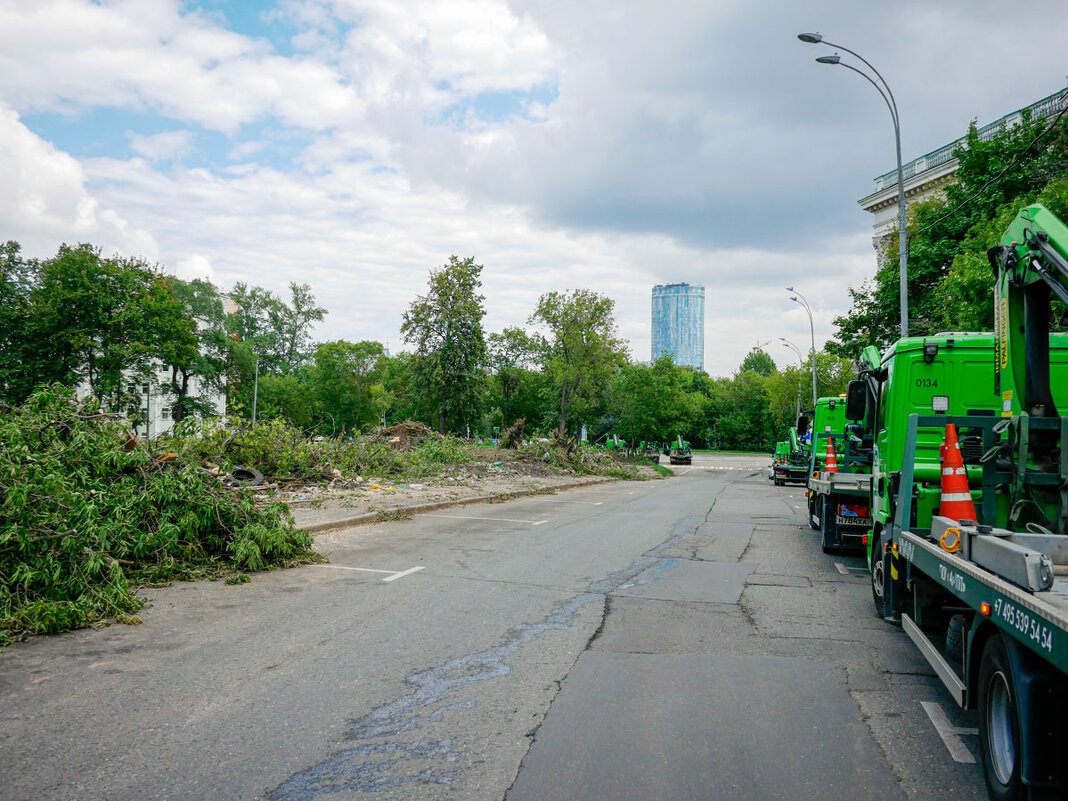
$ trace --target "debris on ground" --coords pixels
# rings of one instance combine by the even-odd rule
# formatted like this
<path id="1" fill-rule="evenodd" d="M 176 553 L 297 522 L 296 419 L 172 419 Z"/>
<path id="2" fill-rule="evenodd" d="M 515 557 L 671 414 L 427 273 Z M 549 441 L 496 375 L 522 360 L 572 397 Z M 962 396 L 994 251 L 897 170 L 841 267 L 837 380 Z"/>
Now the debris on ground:
<path id="1" fill-rule="evenodd" d="M 504 449 L 516 449 L 522 446 L 526 421 L 525 418 L 519 418 L 505 433 L 500 443 L 500 447 Z"/>
<path id="2" fill-rule="evenodd" d="M 434 431 L 424 424 L 412 421 L 407 421 L 382 430 L 370 436 L 373 441 L 382 442 L 399 451 L 405 452 L 417 447 L 428 439 L 443 439 L 442 435 Z"/>

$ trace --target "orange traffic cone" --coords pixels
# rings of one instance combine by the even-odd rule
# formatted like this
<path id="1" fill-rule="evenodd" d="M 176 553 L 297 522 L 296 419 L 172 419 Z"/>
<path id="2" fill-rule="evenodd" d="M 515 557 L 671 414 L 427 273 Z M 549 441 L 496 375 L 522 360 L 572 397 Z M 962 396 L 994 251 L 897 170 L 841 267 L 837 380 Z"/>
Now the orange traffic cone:
<path id="1" fill-rule="evenodd" d="M 956 427 L 951 423 L 946 425 L 945 448 L 945 456 L 942 466 L 941 495 L 939 515 L 955 520 L 976 520 L 976 513 L 969 489 L 967 475 L 963 462 L 958 441 Z"/>
<path id="2" fill-rule="evenodd" d="M 838 472 L 838 468 L 836 455 L 833 444 L 833 440 L 828 436 L 827 443 L 825 466 L 826 472 L 833 473 Z"/>

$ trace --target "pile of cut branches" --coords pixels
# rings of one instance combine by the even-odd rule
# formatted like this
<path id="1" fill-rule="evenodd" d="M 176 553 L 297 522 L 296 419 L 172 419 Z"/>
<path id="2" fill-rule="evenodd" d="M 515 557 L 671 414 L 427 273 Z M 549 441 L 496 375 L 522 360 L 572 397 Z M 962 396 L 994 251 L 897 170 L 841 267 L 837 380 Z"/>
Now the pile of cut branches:
<path id="1" fill-rule="evenodd" d="M 442 440 L 442 436 L 424 424 L 413 421 L 407 421 L 384 429 L 368 437 L 372 441 L 383 442 L 398 450 L 406 452 L 419 447 L 429 440 Z"/>
<path id="2" fill-rule="evenodd" d="M 251 491 L 227 489 L 196 461 L 173 453 L 154 453 L 128 433 L 124 420 L 99 412 L 93 400 L 79 404 L 70 391 L 52 387 L 34 394 L 23 406 L 0 411 L 0 645 L 34 633 L 54 633 L 96 624 L 111 618 L 130 623 L 144 602 L 135 596 L 136 587 L 175 580 L 216 576 L 241 570 L 258 570 L 312 559 L 310 536 L 295 528 L 284 504 L 255 508 Z"/>

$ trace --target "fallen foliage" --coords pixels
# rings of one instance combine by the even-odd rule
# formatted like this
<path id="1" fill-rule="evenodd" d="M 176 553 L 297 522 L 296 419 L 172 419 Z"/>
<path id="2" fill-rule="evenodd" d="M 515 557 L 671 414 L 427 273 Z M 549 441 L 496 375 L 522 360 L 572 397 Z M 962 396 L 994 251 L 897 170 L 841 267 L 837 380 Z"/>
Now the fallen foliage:
<path id="1" fill-rule="evenodd" d="M 144 602 L 134 594 L 138 586 L 252 570 L 312 559 L 309 534 L 294 528 L 285 504 L 255 508 L 250 490 L 224 488 L 216 476 L 173 446 L 154 452 L 130 437 L 124 420 L 99 412 L 94 401 L 78 403 L 70 390 L 52 388 L 35 393 L 23 406 L 0 411 L 0 645 L 35 633 L 54 633 L 96 624 L 112 618 L 131 623 Z"/>
<path id="2" fill-rule="evenodd" d="M 368 439 L 375 442 L 382 442 L 397 450 L 406 452 L 418 447 L 429 440 L 443 440 L 442 436 L 424 424 L 413 421 L 407 421 L 368 435 Z"/>

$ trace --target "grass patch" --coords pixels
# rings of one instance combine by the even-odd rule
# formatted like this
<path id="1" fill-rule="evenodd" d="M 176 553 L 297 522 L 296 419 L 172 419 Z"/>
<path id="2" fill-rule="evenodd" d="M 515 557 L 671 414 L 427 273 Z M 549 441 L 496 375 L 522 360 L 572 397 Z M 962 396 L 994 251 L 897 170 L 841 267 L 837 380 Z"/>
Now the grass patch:
<path id="1" fill-rule="evenodd" d="M 382 510 L 377 512 L 375 519 L 376 522 L 402 521 L 412 519 L 412 514 L 402 510 Z"/>

